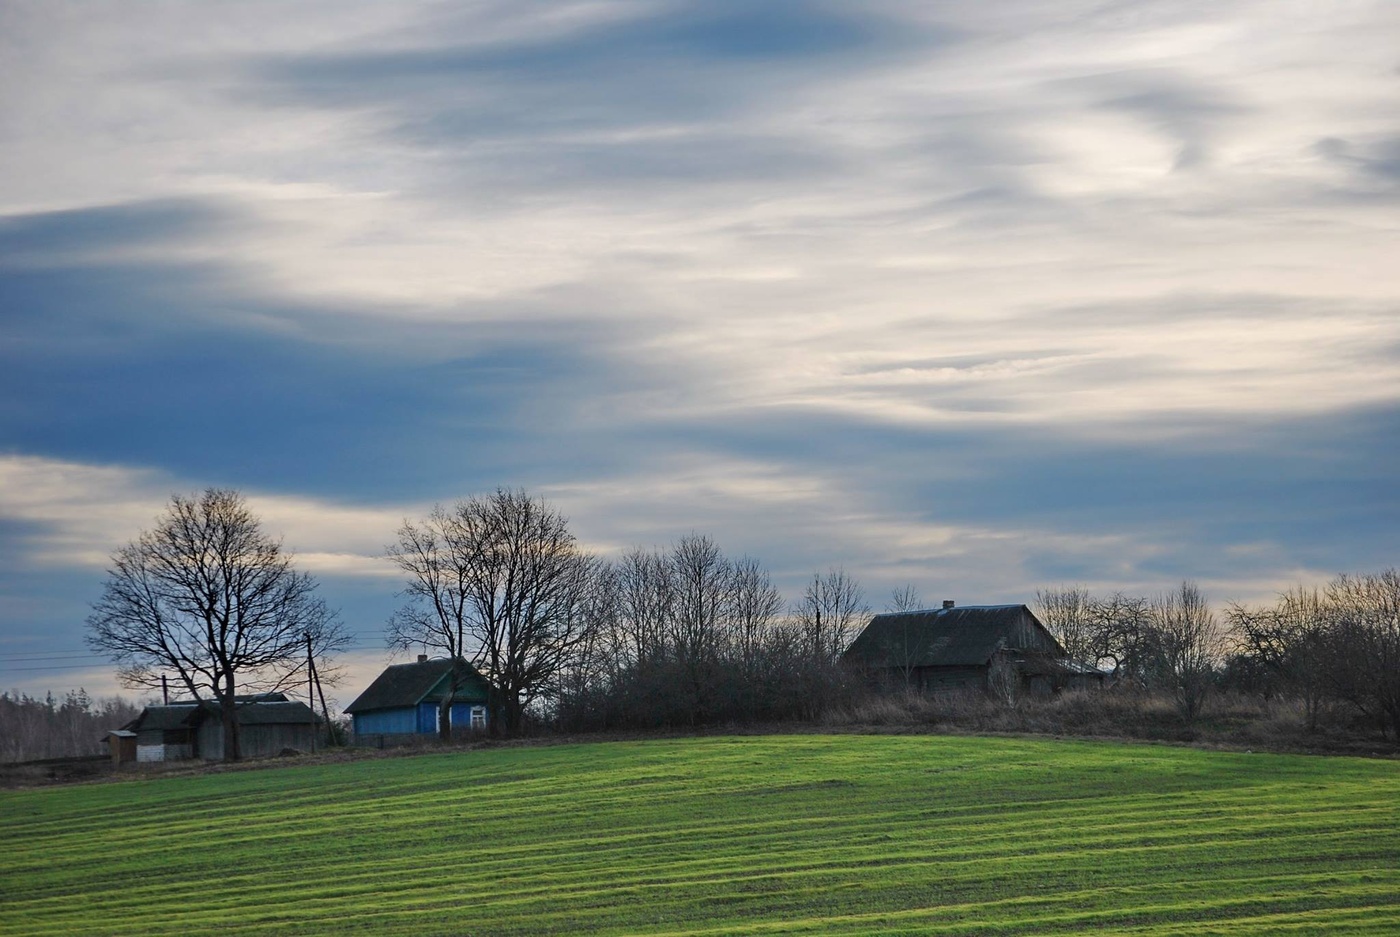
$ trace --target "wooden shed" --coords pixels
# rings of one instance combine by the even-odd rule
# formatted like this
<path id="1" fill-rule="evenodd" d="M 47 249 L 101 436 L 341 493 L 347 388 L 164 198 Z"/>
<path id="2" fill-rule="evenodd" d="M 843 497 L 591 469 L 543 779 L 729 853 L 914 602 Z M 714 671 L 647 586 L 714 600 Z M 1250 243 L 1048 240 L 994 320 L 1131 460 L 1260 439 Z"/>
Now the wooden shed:
<path id="1" fill-rule="evenodd" d="M 1022 690 L 1047 693 L 1068 687 L 1102 685 L 1103 674 L 1093 667 L 1071 660 L 1059 643 L 1026 605 L 957 606 L 945 601 L 943 608 L 876 615 L 846 651 L 842 659 L 883 685 L 926 691 L 989 687 L 994 673 L 1011 673 Z"/>
<path id="2" fill-rule="evenodd" d="M 223 727 L 220 708 L 217 702 L 188 700 L 148 707 L 123 729 L 135 734 L 135 761 L 152 762 L 200 758 L 206 760 L 221 760 L 224 753 Z M 290 700 L 281 692 L 237 697 L 236 701 L 240 754 L 245 757 L 275 755 L 286 749 L 311 750 L 321 726 L 313 711 L 305 703 Z"/>
<path id="3" fill-rule="evenodd" d="M 113 763 L 117 765 L 137 761 L 137 733 L 127 729 L 118 729 L 108 733 L 106 739 Z"/>

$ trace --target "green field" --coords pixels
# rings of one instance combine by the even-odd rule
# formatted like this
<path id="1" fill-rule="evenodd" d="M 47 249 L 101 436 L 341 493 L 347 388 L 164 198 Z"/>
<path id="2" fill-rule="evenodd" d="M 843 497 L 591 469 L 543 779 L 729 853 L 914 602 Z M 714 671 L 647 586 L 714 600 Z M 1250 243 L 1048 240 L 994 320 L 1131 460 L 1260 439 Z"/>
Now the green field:
<path id="1" fill-rule="evenodd" d="M 1224 753 L 1142 745 L 921 736 L 800 735 L 520 747 L 0 793 L 0 935 L 344 934 L 461 935 L 547 934 L 1071 934 L 1305 934 L 1400 933 L 1400 765 L 1393 761 Z"/>

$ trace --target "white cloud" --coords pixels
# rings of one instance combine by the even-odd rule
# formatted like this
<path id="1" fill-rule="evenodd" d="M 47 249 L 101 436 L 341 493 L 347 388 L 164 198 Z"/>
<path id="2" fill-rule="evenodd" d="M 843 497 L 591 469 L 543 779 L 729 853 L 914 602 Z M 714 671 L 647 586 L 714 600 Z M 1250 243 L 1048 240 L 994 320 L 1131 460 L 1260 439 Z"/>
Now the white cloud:
<path id="1" fill-rule="evenodd" d="M 1389 2 L 1015 3 L 879 4 L 910 23 L 905 46 L 809 67 L 786 60 L 687 64 L 685 92 L 595 68 L 585 79 L 549 59 L 579 37 L 656 12 L 656 4 L 358 4 L 81 7 L 52 3 L 9 11 L 0 45 L 0 215 L 168 198 L 238 209 L 188 238 L 113 245 L 84 259 L 218 264 L 228 293 L 266 298 L 277 313 L 242 325 L 320 342 L 390 347 L 405 369 L 463 352 L 467 339 L 437 342 L 455 323 L 490 324 L 493 338 L 606 321 L 577 335 L 613 372 L 637 376 L 621 390 L 569 383 L 541 423 L 637 450 L 606 470 L 500 457 L 575 516 L 576 531 L 599 550 L 666 541 L 695 528 L 778 566 L 790 589 L 811 570 L 842 562 L 878 590 L 911 578 L 961 599 L 1026 595 L 1055 566 L 1102 570 L 1091 584 L 1149 588 L 1174 534 L 1146 526 L 1117 530 L 1105 516 L 936 522 L 941 465 L 915 466 L 901 479 L 863 468 L 899 451 L 783 452 L 761 440 L 713 441 L 717 426 L 778 425 L 793 415 L 875 431 L 1021 433 L 1141 442 L 1288 417 L 1324 416 L 1400 404 L 1400 234 L 1393 221 L 1400 192 L 1382 157 L 1400 136 L 1394 93 L 1400 6 Z M 0 457 L 0 519 L 19 522 L 25 562 L 92 571 L 158 515 L 170 494 L 202 483 L 149 469 L 12 454 Z M 315 574 L 391 584 L 382 546 L 426 503 L 344 504 L 299 481 L 278 492 L 248 491 L 254 509 Z M 1205 544 L 1230 555 L 1210 587 L 1252 596 L 1320 562 L 1262 539 L 1253 549 Z M 476 84 L 450 64 L 483 50 L 512 67 Z M 245 306 L 202 295 L 192 317 L 249 316 Z M 554 444 L 522 419 L 519 448 L 535 453 Z"/>
<path id="2" fill-rule="evenodd" d="M 157 470 L 115 466 L 97 466 L 33 456 L 0 455 L 0 520 L 21 522 L 28 530 L 20 535 L 31 541 L 27 554 L 33 563 L 53 567 L 105 568 L 112 552 L 151 526 L 168 504 L 171 494 L 197 492 L 199 485 L 184 484 Z M 393 568 L 383 560 L 383 550 L 405 517 L 419 515 L 423 507 L 371 508 L 343 505 L 324 499 L 243 492 L 268 533 L 283 538 L 300 567 L 314 573 L 350 577 L 397 578 Z"/>

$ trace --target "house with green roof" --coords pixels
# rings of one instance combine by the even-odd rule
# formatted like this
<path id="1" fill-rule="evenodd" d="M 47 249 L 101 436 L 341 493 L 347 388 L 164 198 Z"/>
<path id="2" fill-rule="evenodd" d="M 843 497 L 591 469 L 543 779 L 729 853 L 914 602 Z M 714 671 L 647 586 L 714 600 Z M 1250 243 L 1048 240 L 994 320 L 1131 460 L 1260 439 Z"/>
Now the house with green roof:
<path id="1" fill-rule="evenodd" d="M 388 736 L 439 735 L 442 717 L 446 714 L 452 731 L 471 730 L 481 731 L 487 728 L 490 686 L 483 676 L 466 660 L 433 659 L 421 654 L 416 662 L 390 665 L 344 711 L 352 717 L 354 734 L 360 741 Z M 442 706 L 450 695 L 450 707 Z"/>

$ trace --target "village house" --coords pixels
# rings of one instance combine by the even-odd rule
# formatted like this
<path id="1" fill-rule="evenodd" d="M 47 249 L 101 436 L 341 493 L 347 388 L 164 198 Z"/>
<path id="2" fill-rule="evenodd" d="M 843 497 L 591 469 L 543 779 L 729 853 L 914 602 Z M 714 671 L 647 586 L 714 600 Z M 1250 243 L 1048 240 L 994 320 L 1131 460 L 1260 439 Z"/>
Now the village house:
<path id="1" fill-rule="evenodd" d="M 989 689 L 999 679 L 1018 691 L 1045 694 L 1067 688 L 1102 686 L 1104 674 L 1095 667 L 1073 660 L 1026 605 L 1006 605 L 957 607 L 953 601 L 945 601 L 940 609 L 888 613 L 875 616 L 845 652 L 843 660 L 883 686 L 905 688 L 925 692 L 966 688 Z"/>
<path id="2" fill-rule="evenodd" d="M 443 701 L 451 688 L 454 661 L 444 658 L 431 659 L 421 654 L 416 662 L 388 666 L 344 711 L 352 717 L 354 736 L 361 742 L 388 737 L 406 738 L 415 735 L 434 735 L 439 732 Z M 452 694 L 449 718 L 452 731 L 481 731 L 487 727 L 489 694 L 489 684 L 469 662 L 459 659 L 456 663 L 457 688 Z"/>
<path id="3" fill-rule="evenodd" d="M 137 762 L 156 762 L 189 759 L 218 760 L 224 757 L 223 725 L 218 702 L 188 700 L 146 707 L 138 717 L 113 735 L 121 739 L 120 733 L 135 733 L 135 746 L 119 741 L 112 741 L 114 760 L 124 760 L 123 754 L 130 751 Z M 311 750 L 321 726 L 316 715 L 305 703 L 289 700 L 282 692 L 235 697 L 240 754 L 245 757 L 276 755 L 286 749 Z"/>

